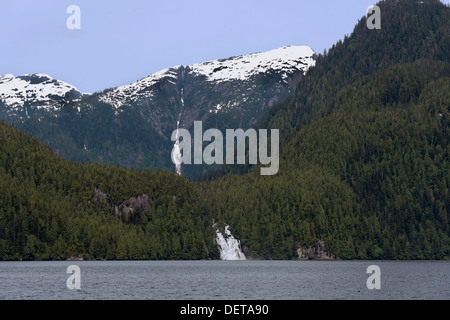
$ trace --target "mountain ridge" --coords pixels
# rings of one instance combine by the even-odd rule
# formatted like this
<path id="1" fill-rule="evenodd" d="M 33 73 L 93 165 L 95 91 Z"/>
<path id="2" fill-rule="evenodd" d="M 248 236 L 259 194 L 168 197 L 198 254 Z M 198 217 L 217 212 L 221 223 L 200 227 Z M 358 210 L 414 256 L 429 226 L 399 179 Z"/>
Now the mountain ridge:
<path id="1" fill-rule="evenodd" d="M 75 161 L 122 165 L 127 168 L 175 170 L 170 156 L 173 144 L 170 140 L 171 134 L 177 127 L 191 129 L 195 120 L 203 121 L 204 128 L 216 128 L 220 130 L 231 128 L 247 129 L 256 126 L 260 119 L 273 105 L 282 101 L 293 92 L 296 85 L 315 62 L 315 52 L 308 46 L 286 46 L 266 52 L 238 56 L 185 66 L 179 66 L 159 71 L 130 84 L 107 89 L 71 101 L 63 100 L 55 102 L 54 108 L 37 110 L 27 106 L 11 110 L 8 105 L 0 104 L 0 118 L 31 134 L 48 145 L 62 156 Z M 182 173 L 192 178 L 208 171 L 209 166 L 189 166 Z"/>
<path id="2" fill-rule="evenodd" d="M 63 81 L 55 79 L 46 74 L 37 73 L 27 74 L 19 76 L 15 76 L 11 74 L 6 74 L 0 75 L 0 98 L 6 106 L 8 106 L 11 112 L 19 111 L 22 107 L 25 111 L 26 116 L 28 111 L 24 106 L 25 104 L 36 109 L 43 109 L 49 111 L 56 111 L 62 103 L 66 103 L 72 101 L 80 100 L 83 95 L 77 88 Z"/>
<path id="3" fill-rule="evenodd" d="M 126 98 L 131 97 L 136 100 L 139 93 L 152 86 L 159 80 L 166 78 L 176 78 L 177 71 L 184 68 L 189 73 L 205 76 L 207 81 L 214 81 L 221 82 L 237 80 L 245 81 L 255 74 L 269 72 L 280 71 L 284 79 L 288 78 L 287 74 L 299 71 L 305 74 L 309 67 L 315 65 L 314 57 L 315 53 L 309 46 L 286 46 L 268 51 L 242 55 L 221 59 L 212 60 L 205 62 L 192 64 L 186 66 L 180 65 L 160 70 L 128 85 L 123 85 L 108 89 L 107 93 L 100 98 L 101 101 L 111 104 L 115 108 L 119 108 L 126 103 Z M 125 94 L 125 98 L 120 97 Z"/>

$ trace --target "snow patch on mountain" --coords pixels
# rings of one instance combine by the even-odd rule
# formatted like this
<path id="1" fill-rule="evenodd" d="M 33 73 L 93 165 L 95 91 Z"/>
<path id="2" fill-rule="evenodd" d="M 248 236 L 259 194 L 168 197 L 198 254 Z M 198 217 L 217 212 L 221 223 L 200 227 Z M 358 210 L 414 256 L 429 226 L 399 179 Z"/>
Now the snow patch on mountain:
<path id="1" fill-rule="evenodd" d="M 54 110 L 54 103 L 58 101 L 71 101 L 80 99 L 82 95 L 74 86 L 59 80 L 54 79 L 46 74 L 34 73 L 36 74 L 27 74 L 15 77 L 15 75 L 9 74 L 0 75 L 0 99 L 8 106 L 21 107 L 27 102 L 34 105 L 39 109 L 50 107 Z"/>
<path id="2" fill-rule="evenodd" d="M 143 98 L 151 98 L 153 95 L 153 91 L 151 87 L 157 83 L 162 79 L 167 78 L 170 83 L 175 84 L 175 80 L 177 79 L 177 74 L 176 70 L 180 67 L 176 67 L 172 68 L 168 68 L 152 74 L 134 83 L 127 85 L 117 87 L 109 91 L 103 95 L 99 97 L 100 101 L 107 103 L 111 105 L 116 109 L 120 107 L 126 103 L 130 103 L 134 102 Z"/>
<path id="3" fill-rule="evenodd" d="M 287 79 L 289 75 L 299 71 L 304 74 L 310 67 L 315 65 L 314 52 L 309 46 L 287 46 L 281 48 L 265 52 L 239 56 L 190 65 L 185 68 L 195 76 L 205 76 L 208 81 L 220 83 L 221 82 L 238 80 L 243 81 L 250 79 L 254 75 L 274 71 L 280 73 L 283 80 Z M 109 104 L 117 109 L 125 104 L 135 102 L 144 98 L 152 99 L 154 94 L 153 86 L 165 78 L 169 84 L 176 85 L 178 78 L 178 70 L 184 66 L 176 66 L 176 67 L 165 69 L 150 75 L 136 82 L 111 89 L 100 96 L 99 100 Z M 221 108 L 219 107 L 209 112 L 217 113 Z"/>
<path id="4" fill-rule="evenodd" d="M 283 78 L 286 78 L 288 73 L 292 73 L 296 71 L 301 71 L 305 74 L 309 67 L 315 65 L 315 61 L 313 57 L 315 53 L 309 46 L 287 46 L 266 52 L 238 56 L 227 59 L 218 60 L 206 62 L 189 66 L 194 73 L 206 76 L 208 81 L 215 81 L 219 82 L 237 80 L 245 81 L 255 74 L 267 72 L 271 70 L 283 72 Z"/>

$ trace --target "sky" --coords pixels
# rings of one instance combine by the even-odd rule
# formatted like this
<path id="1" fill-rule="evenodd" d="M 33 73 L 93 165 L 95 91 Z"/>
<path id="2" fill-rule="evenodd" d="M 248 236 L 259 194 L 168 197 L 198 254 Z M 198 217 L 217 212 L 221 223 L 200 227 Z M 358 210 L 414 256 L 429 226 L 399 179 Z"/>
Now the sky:
<path id="1" fill-rule="evenodd" d="M 192 64 L 244 54 L 266 51 L 289 45 L 307 45 L 319 54 L 351 33 L 358 20 L 365 15 L 368 7 L 378 1 L 371 0 L 197 0 L 38 0 L 0 0 L 0 74 L 12 74 L 16 76 L 31 73 L 44 73 L 75 86 L 82 92 L 89 93 L 134 82 L 150 74 L 169 67 Z M 80 29 L 68 29 L 67 20 L 71 21 L 72 11 L 66 13 L 69 5 L 77 5 L 80 9 Z M 450 0 L 442 1 L 449 4 Z"/>

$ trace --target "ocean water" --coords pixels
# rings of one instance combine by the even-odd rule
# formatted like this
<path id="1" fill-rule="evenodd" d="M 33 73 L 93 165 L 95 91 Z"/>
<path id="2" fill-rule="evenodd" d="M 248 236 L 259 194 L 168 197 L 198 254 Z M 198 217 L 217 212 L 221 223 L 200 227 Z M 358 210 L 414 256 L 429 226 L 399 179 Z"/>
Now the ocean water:
<path id="1" fill-rule="evenodd" d="M 425 300 L 450 299 L 450 261 L 254 261 L 245 261 L 80 261 L 0 262 L 0 300 L 7 300 L 120 300 L 160 300 L 316 300 L 343 300 L 378 299 L 382 300 L 415 299 Z M 368 289 L 367 281 L 372 275 L 366 271 L 371 264 L 379 267 L 379 289 Z M 70 265 L 79 266 L 79 281 L 80 289 L 68 289 L 68 278 L 75 276 L 67 272 Z"/>

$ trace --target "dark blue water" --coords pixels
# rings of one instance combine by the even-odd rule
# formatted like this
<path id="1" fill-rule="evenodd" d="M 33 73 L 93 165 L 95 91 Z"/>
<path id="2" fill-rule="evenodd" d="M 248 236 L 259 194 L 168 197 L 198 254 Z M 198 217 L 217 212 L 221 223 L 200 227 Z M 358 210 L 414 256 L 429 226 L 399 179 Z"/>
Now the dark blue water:
<path id="1" fill-rule="evenodd" d="M 222 299 L 242 300 L 339 299 L 350 300 L 363 299 L 450 299 L 450 262 L 446 261 L 280 261 L 65 261 L 63 262 L 0 262 L 0 299 L 90 299 L 163 299 L 190 300 L 205 299 L 209 300 Z M 71 274 L 66 273 L 69 265 L 78 265 L 80 269 L 80 289 L 68 290 L 67 281 Z M 368 289 L 367 280 L 370 275 L 365 272 L 370 265 L 380 266 L 380 289 Z"/>

